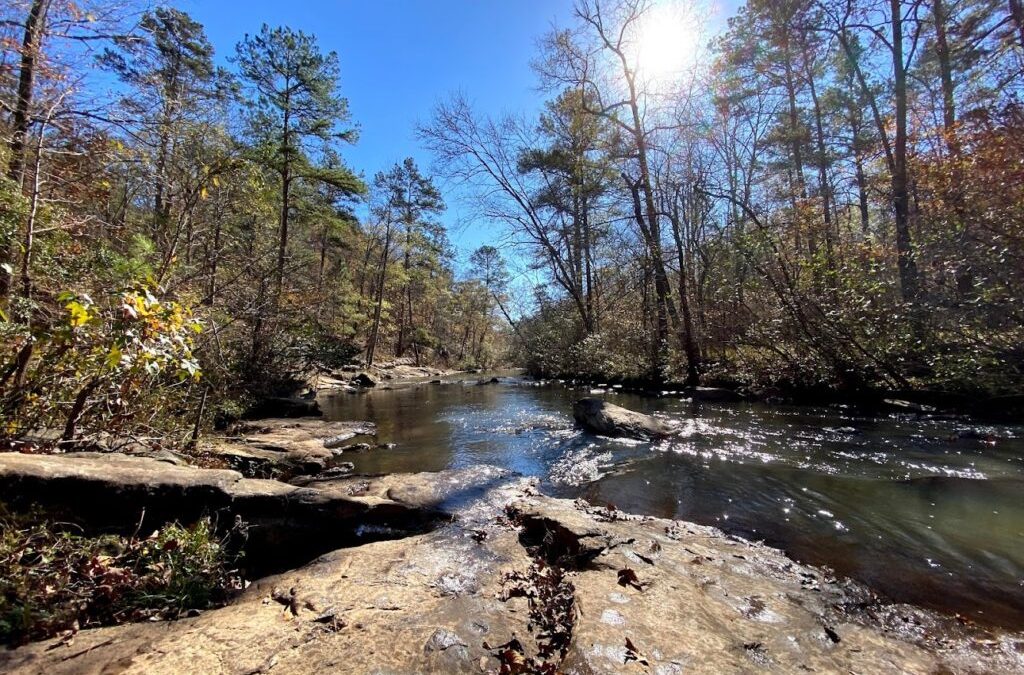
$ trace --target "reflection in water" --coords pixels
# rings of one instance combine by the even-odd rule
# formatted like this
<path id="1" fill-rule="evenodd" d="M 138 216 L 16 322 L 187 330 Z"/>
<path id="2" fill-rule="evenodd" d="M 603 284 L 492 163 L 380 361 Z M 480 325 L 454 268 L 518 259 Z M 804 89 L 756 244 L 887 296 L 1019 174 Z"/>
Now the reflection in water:
<path id="1" fill-rule="evenodd" d="M 473 381 L 337 395 L 322 401 L 328 417 L 377 422 L 380 441 L 397 447 L 354 456 L 357 471 L 365 473 L 433 471 L 488 463 L 541 479 L 546 493 L 612 504 L 623 510 L 708 524 L 783 548 L 798 560 L 830 566 L 842 575 L 860 579 L 893 599 L 971 615 L 980 620 L 1024 628 L 1024 426 L 975 426 L 956 421 L 861 417 L 848 410 L 750 405 L 695 405 L 679 399 L 660 399 L 610 392 L 603 395 L 616 404 L 681 420 L 684 432 L 672 439 L 654 444 L 599 438 L 574 429 L 570 404 L 589 390 L 510 379 L 496 385 L 476 385 Z"/>

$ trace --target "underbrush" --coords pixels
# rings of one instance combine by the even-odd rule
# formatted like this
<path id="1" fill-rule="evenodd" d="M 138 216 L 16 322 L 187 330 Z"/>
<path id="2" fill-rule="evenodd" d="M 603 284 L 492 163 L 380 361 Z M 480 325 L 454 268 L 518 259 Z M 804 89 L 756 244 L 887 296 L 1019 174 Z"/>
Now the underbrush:
<path id="1" fill-rule="evenodd" d="M 239 557 L 228 540 L 219 538 L 212 522 L 206 518 L 189 527 L 171 523 L 145 537 L 112 535 L 84 536 L 70 525 L 49 520 L 37 513 L 14 515 L 0 504 L 0 644 L 16 645 L 60 635 L 70 638 L 80 629 L 155 618 L 171 619 L 223 604 L 246 585 L 233 565 Z"/>

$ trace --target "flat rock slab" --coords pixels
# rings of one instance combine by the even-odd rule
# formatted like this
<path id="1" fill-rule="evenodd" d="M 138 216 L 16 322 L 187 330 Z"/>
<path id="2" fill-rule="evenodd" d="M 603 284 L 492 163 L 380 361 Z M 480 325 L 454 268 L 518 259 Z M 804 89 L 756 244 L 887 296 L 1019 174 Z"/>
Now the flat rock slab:
<path id="1" fill-rule="evenodd" d="M 963 628 L 957 621 L 908 606 L 883 604 L 854 583 L 832 581 L 823 570 L 795 563 L 776 549 L 728 536 L 716 529 L 683 522 L 633 516 L 577 502 L 534 497 L 513 504 L 510 509 L 524 528 L 525 539 L 546 555 L 578 568 L 570 577 L 574 586 L 577 616 L 572 645 L 560 667 L 565 673 L 683 672 L 716 673 L 757 671 L 794 672 L 929 673 L 1024 672 L 1024 635 Z"/>
<path id="2" fill-rule="evenodd" d="M 232 466 L 248 474 L 267 474 L 275 471 L 291 474 L 314 474 L 324 470 L 332 459 L 342 452 L 359 436 L 376 436 L 377 428 L 373 423 L 357 421 L 327 421 L 317 418 L 270 419 L 247 423 L 237 427 L 232 437 L 212 441 L 202 446 L 205 452 L 224 459 Z"/>
<path id="3" fill-rule="evenodd" d="M 577 401 L 573 407 L 574 418 L 582 427 L 594 433 L 607 436 L 624 437 L 647 440 L 666 437 L 675 432 L 675 427 L 667 422 L 652 416 L 626 409 L 596 398 L 585 398 Z"/>
<path id="4" fill-rule="evenodd" d="M 411 474 L 393 474 L 371 477 L 354 477 L 333 481 L 324 485 L 351 495 L 370 496 L 402 504 L 412 508 L 431 510 L 439 510 L 452 515 L 461 514 L 466 506 L 504 485 L 513 477 L 509 470 L 487 465 L 479 465 L 460 469 L 454 469 L 438 472 L 426 472 Z"/>
<path id="5" fill-rule="evenodd" d="M 463 514 L 478 513 L 476 506 L 458 512 L 459 521 L 431 533 L 332 552 L 301 568 L 256 582 L 233 605 L 176 622 L 139 624 L 82 631 L 68 645 L 51 640 L 0 653 L 0 671 L 16 673 L 213 673 L 217 674 L 351 672 L 390 673 L 455 672 L 500 672 L 499 645 L 515 644 L 516 659 L 540 659 L 553 596 L 522 581 L 538 570 L 562 569 L 561 591 L 569 594 L 565 647 L 543 658 L 558 672 L 583 675 L 604 673 L 861 672 L 937 673 L 1020 672 L 1024 667 L 1024 635 L 984 633 L 912 608 L 881 605 L 849 584 L 832 582 L 821 570 L 794 563 L 777 550 L 732 538 L 712 528 L 661 519 L 643 518 L 532 494 L 528 486 L 510 492 L 506 483 L 489 491 L 474 503 L 490 506 L 486 522 L 474 519 L 467 529 Z M 363 486 L 367 495 L 399 490 L 401 476 Z M 466 477 L 447 471 L 442 480 L 454 486 Z M 409 476 L 411 486 L 424 479 Z"/>
<path id="6" fill-rule="evenodd" d="M 253 570 L 279 569 L 306 561 L 323 551 L 371 540 L 422 532 L 432 526 L 442 514 L 374 496 L 358 496 L 327 487 L 298 487 L 273 480 L 245 478 L 236 471 L 177 466 L 153 459 L 112 454 L 82 453 L 63 455 L 31 455 L 0 453 L 0 498 L 15 508 L 26 509 L 37 505 L 65 519 L 81 524 L 87 532 L 116 531 L 125 533 L 149 531 L 171 521 L 190 523 L 209 515 L 223 527 L 231 527 L 237 517 L 248 525 L 247 562 Z"/>
<path id="7" fill-rule="evenodd" d="M 482 645 L 486 640 L 500 645 L 515 635 L 528 635 L 529 614 L 524 599 L 515 600 L 516 612 L 500 599 L 504 572 L 528 566 L 529 560 L 511 531 L 493 540 L 483 556 L 474 540 L 446 531 L 396 541 L 382 542 L 331 553 L 298 570 L 254 583 L 233 605 L 175 622 L 138 624 L 82 631 L 69 646 L 48 650 L 49 643 L 38 643 L 0 654 L 0 671 L 11 673 L 98 675 L 112 672 L 177 675 L 181 673 L 247 675 L 253 673 L 479 673 L 482 658 L 496 671 L 499 664 Z M 273 598 L 296 599 L 287 605 Z"/>

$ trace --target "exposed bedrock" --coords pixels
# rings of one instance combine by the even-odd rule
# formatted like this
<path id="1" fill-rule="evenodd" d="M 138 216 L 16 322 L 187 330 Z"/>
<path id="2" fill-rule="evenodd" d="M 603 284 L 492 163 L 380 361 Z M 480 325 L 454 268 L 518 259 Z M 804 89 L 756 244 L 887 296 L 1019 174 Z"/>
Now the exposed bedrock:
<path id="1" fill-rule="evenodd" d="M 169 521 L 191 523 L 206 515 L 215 518 L 221 530 L 232 528 L 238 518 L 247 525 L 246 564 L 251 575 L 276 571 L 305 562 L 323 552 L 376 539 L 396 537 L 427 530 L 442 516 L 439 512 L 374 496 L 357 496 L 329 486 L 299 487 L 272 480 L 245 478 L 237 471 L 178 466 L 156 460 L 115 454 L 82 453 L 63 455 L 32 455 L 0 453 L 0 499 L 19 510 L 40 507 L 64 520 L 80 524 L 86 532 L 147 532 Z"/>
<path id="2" fill-rule="evenodd" d="M 408 673 L 441 672 L 531 672 L 598 673 L 753 672 L 1018 672 L 1024 669 L 1024 638 L 1017 634 L 987 632 L 908 607 L 884 605 L 856 585 L 833 581 L 821 570 L 793 562 L 777 550 L 730 537 L 713 528 L 666 520 L 632 516 L 586 504 L 537 496 L 529 483 L 487 466 L 459 471 L 340 480 L 323 490 L 374 503 L 388 500 L 407 509 L 444 506 L 453 521 L 432 532 L 333 551 L 297 569 L 257 581 L 232 605 L 175 622 L 138 624 L 81 631 L 70 644 L 47 641 L 0 653 L 0 670 L 18 673 L 310 673 L 330 671 Z"/>

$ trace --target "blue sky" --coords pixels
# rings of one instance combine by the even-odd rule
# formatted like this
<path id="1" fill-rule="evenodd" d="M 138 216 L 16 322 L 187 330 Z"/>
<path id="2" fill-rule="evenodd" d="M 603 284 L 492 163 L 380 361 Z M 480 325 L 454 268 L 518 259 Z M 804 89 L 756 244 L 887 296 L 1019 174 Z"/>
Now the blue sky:
<path id="1" fill-rule="evenodd" d="M 285 25 L 316 35 L 322 48 L 338 52 L 342 69 L 341 87 L 361 133 L 359 143 L 343 150 L 349 165 L 369 177 L 410 155 L 426 170 L 432 157 L 420 148 L 413 134 L 416 123 L 428 119 L 434 104 L 452 92 L 463 91 L 479 111 L 493 115 L 505 112 L 530 114 L 540 109 L 543 97 L 536 89 L 537 82 L 529 64 L 536 52 L 536 42 L 554 25 L 567 26 L 572 12 L 572 0 L 292 0 L 286 3 L 279 0 L 180 0 L 177 5 L 203 23 L 222 63 L 226 61 L 244 34 L 258 31 L 262 23 Z M 462 261 L 478 246 L 495 236 L 482 224 L 465 224 L 465 212 L 455 195 L 448 195 L 449 211 L 444 218 Z"/>

